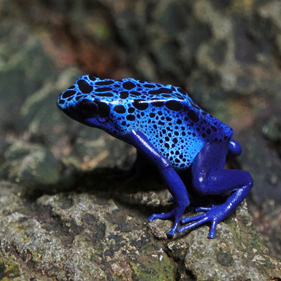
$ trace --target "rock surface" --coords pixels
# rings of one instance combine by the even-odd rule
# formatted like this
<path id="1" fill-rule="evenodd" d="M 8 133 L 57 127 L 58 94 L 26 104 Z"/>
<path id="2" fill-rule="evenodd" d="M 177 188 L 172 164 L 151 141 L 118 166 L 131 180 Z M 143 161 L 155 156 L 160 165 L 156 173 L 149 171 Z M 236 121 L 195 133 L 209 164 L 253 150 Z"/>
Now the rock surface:
<path id="1" fill-rule="evenodd" d="M 211 1 L 207 0 L 189 1 L 180 0 L 150 1 L 107 0 L 93 1 L 26 1 L 22 2 L 3 0 L 0 4 L 0 98 L 0 258 L 0 280 L 263 280 L 281 280 L 281 228 L 280 133 L 281 116 L 280 112 L 281 4 L 277 1 Z M 253 218 L 248 214 L 246 201 L 228 218 L 218 226 L 216 240 L 207 240 L 208 224 L 168 240 L 165 234 L 172 222 L 157 220 L 147 224 L 149 214 L 169 208 L 169 195 L 161 181 L 153 171 L 119 180 L 113 167 L 127 168 L 134 162 L 135 149 L 97 130 L 87 128 L 62 115 L 57 109 L 55 102 L 58 94 L 70 85 L 81 73 L 90 73 L 103 77 L 122 78 L 128 76 L 178 85 L 187 88 L 196 102 L 236 130 L 235 138 L 241 142 L 245 153 L 229 166 L 247 169 L 253 176 L 255 185 L 248 201 Z"/>

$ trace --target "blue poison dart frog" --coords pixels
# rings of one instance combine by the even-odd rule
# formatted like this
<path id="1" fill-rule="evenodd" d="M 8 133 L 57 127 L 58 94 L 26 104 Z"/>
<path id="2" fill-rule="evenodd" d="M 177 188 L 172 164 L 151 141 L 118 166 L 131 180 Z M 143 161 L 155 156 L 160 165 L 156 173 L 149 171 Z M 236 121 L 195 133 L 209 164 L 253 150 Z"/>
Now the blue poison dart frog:
<path id="1" fill-rule="evenodd" d="M 170 237 L 174 235 L 175 231 L 182 232 L 208 222 L 211 224 L 208 238 L 214 238 L 217 224 L 227 217 L 241 202 L 249 192 L 253 184 L 250 174 L 245 171 L 229 169 L 224 169 L 227 156 L 237 157 L 241 152 L 241 148 L 238 142 L 231 139 L 233 130 L 200 108 L 191 99 L 183 89 L 170 85 L 163 85 L 156 83 L 144 82 L 127 78 L 117 81 L 109 79 L 100 79 L 90 75 L 86 75 L 81 77 L 58 97 L 57 102 L 58 107 L 71 118 L 88 126 L 102 129 L 111 135 L 133 145 L 140 153 L 145 155 L 158 169 L 165 184 L 172 196 L 174 206 L 170 212 L 163 214 L 153 214 L 148 221 L 156 219 L 172 219 L 174 223 L 172 229 L 166 234 Z M 186 208 L 193 198 L 205 198 L 220 197 L 224 195 L 225 200 L 216 205 L 211 204 L 198 207 L 195 211 L 204 213 L 191 217 L 181 218 Z M 186 187 L 183 182 L 181 175 L 188 172 L 191 174 L 191 185 Z"/>

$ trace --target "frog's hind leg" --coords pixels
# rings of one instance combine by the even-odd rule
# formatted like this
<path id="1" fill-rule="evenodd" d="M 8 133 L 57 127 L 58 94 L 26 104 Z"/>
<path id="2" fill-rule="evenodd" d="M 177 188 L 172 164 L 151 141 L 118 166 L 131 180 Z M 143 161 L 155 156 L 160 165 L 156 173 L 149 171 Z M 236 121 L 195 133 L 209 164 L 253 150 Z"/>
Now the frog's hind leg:
<path id="1" fill-rule="evenodd" d="M 198 226 L 207 222 L 211 222 L 211 228 L 208 238 L 215 238 L 215 229 L 217 224 L 224 219 L 239 205 L 249 192 L 253 184 L 252 178 L 248 172 L 237 170 L 229 170 L 223 169 L 224 167 L 226 157 L 229 147 L 225 144 L 215 143 L 217 144 L 206 144 L 201 150 L 195 158 L 192 167 L 192 181 L 193 187 L 199 194 L 204 195 L 231 194 L 222 205 L 213 206 L 209 208 L 200 207 L 195 211 L 205 211 L 205 213 L 194 217 L 190 217 L 182 219 L 182 223 L 186 223 L 191 222 L 191 223 L 182 227 L 178 228 L 179 232 Z"/>
<path id="2" fill-rule="evenodd" d="M 242 149 L 240 144 L 238 144 L 240 143 L 234 140 L 230 140 L 228 147 L 228 156 L 233 157 L 237 157 L 242 153 Z"/>

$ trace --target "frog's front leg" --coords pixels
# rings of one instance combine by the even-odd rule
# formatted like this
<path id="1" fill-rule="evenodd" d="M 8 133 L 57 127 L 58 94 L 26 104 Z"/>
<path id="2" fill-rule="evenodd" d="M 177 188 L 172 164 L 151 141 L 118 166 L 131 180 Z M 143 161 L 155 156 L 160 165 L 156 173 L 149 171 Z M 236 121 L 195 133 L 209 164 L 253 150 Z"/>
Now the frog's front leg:
<path id="1" fill-rule="evenodd" d="M 245 171 L 235 170 L 229 170 L 223 169 L 227 153 L 227 143 L 216 143 L 214 144 L 206 144 L 197 155 L 194 160 L 192 166 L 192 183 L 197 192 L 203 195 L 230 194 L 226 201 L 221 205 L 213 206 L 209 208 L 201 207 L 196 209 L 196 211 L 205 211 L 206 213 L 196 216 L 182 219 L 182 223 L 185 223 L 192 222 L 178 229 L 179 232 L 198 226 L 207 222 L 211 222 L 210 232 L 208 238 L 214 238 L 216 225 L 225 218 L 239 205 L 249 192 L 253 184 L 253 181 L 249 173 Z"/>
<path id="2" fill-rule="evenodd" d="M 170 163 L 164 156 L 160 154 L 150 142 L 144 134 L 139 131 L 134 131 L 134 129 L 128 137 L 130 143 L 134 145 L 137 149 L 146 155 L 157 167 L 163 179 L 165 184 L 172 195 L 175 205 L 173 209 L 169 212 L 165 214 L 154 214 L 149 218 L 149 222 L 155 219 L 167 219 L 171 218 L 174 220 L 174 224 L 171 230 L 166 234 L 169 236 L 173 236 L 178 225 L 181 217 L 186 208 L 190 204 L 186 188 L 184 184 L 179 176 L 172 167 Z"/>

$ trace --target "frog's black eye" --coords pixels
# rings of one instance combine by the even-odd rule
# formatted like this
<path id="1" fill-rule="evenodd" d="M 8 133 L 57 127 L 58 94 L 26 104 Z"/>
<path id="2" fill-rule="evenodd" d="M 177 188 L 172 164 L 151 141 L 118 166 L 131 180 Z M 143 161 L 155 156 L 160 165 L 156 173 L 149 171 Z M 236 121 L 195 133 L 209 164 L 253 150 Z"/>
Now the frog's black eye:
<path id="1" fill-rule="evenodd" d="M 91 101 L 85 99 L 80 102 L 76 109 L 76 112 L 79 117 L 84 119 L 89 118 L 91 118 L 97 115 L 98 111 L 98 105 L 95 103 Z"/>

